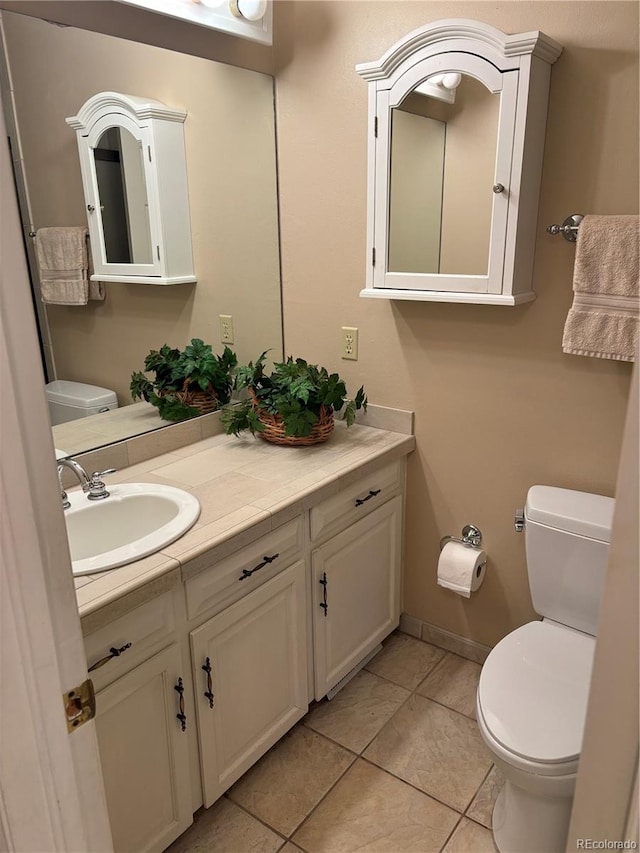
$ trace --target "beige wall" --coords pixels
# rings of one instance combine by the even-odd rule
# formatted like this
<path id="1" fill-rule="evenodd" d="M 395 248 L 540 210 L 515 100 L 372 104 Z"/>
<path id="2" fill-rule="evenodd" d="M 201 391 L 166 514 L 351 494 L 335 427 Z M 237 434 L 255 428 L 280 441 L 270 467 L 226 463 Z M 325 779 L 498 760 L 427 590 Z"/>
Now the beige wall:
<path id="1" fill-rule="evenodd" d="M 141 369 L 147 352 L 166 343 L 181 347 L 193 336 L 200 337 L 221 351 L 218 314 L 231 314 L 234 319 L 236 352 L 244 361 L 271 347 L 278 354 L 281 347 L 281 322 L 273 97 L 273 80 L 269 76 L 154 47 L 73 28 L 61 28 L 34 18 L 4 11 L 3 17 L 34 227 L 84 224 L 86 220 L 76 137 L 63 119 L 75 115 L 90 95 L 109 90 L 148 97 L 188 110 L 184 126 L 194 262 L 197 284 L 163 287 L 107 283 L 107 302 L 78 307 L 46 306 L 58 378 L 87 382 L 115 389 L 121 404 L 129 400 L 129 382 L 132 371 Z"/>
<path id="2" fill-rule="evenodd" d="M 562 330 L 570 302 L 574 246 L 545 234 L 545 226 L 572 213 L 634 213 L 638 211 L 638 4 L 610 2 L 455 2 L 360 2 L 277 2 L 275 12 L 278 143 L 286 351 L 337 368 L 354 391 L 363 381 L 373 402 L 415 410 L 418 448 L 409 461 L 405 561 L 404 608 L 409 614 L 490 645 L 516 626 L 535 617 L 529 597 L 522 537 L 513 532 L 513 511 L 524 502 L 528 486 L 539 482 L 613 495 L 631 370 L 628 364 L 564 355 L 561 350 Z M 454 15 L 482 20 L 511 33 L 540 29 L 565 46 L 563 54 L 553 67 L 534 274 L 537 301 L 517 308 L 379 301 L 358 298 L 365 279 L 367 86 L 354 70 L 355 63 L 376 59 L 399 38 L 422 24 Z M 456 533 L 469 521 L 482 528 L 490 561 L 484 587 L 468 601 L 435 586 L 439 537 Z M 359 362 L 339 359 L 340 325 L 359 327 Z"/>

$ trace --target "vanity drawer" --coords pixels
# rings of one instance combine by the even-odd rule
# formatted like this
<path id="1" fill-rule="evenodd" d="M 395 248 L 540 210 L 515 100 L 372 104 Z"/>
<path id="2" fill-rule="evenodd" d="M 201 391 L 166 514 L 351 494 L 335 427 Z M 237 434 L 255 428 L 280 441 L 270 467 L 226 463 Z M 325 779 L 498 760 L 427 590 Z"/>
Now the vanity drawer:
<path id="1" fill-rule="evenodd" d="M 343 488 L 339 493 L 323 501 L 310 510 L 310 534 L 312 540 L 316 540 L 328 534 L 336 533 L 382 504 L 402 485 L 402 462 L 398 461 L 385 466 Z"/>
<path id="2" fill-rule="evenodd" d="M 84 641 L 88 668 L 96 690 L 100 689 L 133 668 L 173 640 L 176 627 L 175 589 L 164 593 L 141 605 L 85 637 Z M 113 654 L 112 649 L 119 650 L 119 654 Z"/>
<path id="3" fill-rule="evenodd" d="M 187 611 L 188 618 L 192 619 L 203 614 L 213 615 L 212 611 L 218 612 L 279 573 L 301 557 L 303 544 L 303 529 L 302 516 L 285 524 L 254 542 L 242 548 L 185 582 Z"/>

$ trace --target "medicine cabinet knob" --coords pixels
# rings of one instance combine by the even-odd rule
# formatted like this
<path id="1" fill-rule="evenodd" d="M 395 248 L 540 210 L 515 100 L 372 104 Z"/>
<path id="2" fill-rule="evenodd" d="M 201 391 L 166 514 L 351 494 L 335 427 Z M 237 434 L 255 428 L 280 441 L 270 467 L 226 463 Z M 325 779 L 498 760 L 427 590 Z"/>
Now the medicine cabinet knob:
<path id="1" fill-rule="evenodd" d="M 95 210 L 95 206 L 91 204 L 88 204 L 87 206 L 87 210 L 91 213 L 93 213 Z"/>
<path id="2" fill-rule="evenodd" d="M 493 186 L 493 192 L 496 194 L 500 194 L 504 192 L 505 188 L 503 184 L 499 183 L 498 183 L 494 185 Z"/>

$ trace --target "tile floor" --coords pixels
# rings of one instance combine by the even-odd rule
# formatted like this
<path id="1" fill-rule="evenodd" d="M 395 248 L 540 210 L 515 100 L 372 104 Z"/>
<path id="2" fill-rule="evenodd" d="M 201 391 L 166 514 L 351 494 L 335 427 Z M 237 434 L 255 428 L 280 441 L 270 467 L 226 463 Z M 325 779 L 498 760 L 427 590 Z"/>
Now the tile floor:
<path id="1" fill-rule="evenodd" d="M 199 811 L 193 826 L 169 848 L 170 853 L 351 853 L 465 853 L 496 853 L 490 829 L 492 806 L 503 782 L 482 742 L 475 721 L 475 696 L 481 665 L 398 632 L 387 639 L 382 650 L 333 700 L 314 704 L 307 715 L 211 808 Z"/>

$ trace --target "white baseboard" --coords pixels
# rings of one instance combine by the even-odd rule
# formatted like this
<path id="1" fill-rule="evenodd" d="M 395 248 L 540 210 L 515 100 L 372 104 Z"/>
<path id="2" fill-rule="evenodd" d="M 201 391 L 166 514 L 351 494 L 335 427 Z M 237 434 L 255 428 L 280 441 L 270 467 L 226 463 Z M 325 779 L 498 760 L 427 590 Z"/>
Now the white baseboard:
<path id="1" fill-rule="evenodd" d="M 423 641 L 439 647 L 480 664 L 484 663 L 491 650 L 491 647 L 460 636 L 449 631 L 430 624 L 403 612 L 400 618 L 399 630 Z"/>

